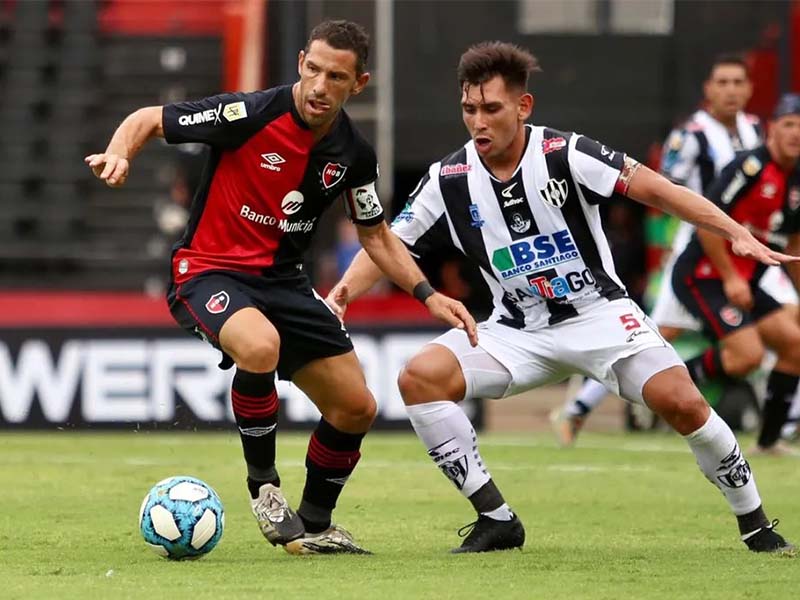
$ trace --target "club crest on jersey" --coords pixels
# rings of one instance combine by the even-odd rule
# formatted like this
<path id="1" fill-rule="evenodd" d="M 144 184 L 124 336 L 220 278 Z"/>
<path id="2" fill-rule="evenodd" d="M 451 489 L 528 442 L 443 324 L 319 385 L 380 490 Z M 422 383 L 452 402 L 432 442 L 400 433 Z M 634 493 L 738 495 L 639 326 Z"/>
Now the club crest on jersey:
<path id="1" fill-rule="evenodd" d="M 568 188 L 566 180 L 562 179 L 561 180 L 549 179 L 544 189 L 539 190 L 543 202 L 555 208 L 561 208 L 564 204 L 567 198 L 568 192 Z"/>
<path id="2" fill-rule="evenodd" d="M 566 139 L 562 137 L 555 137 L 555 138 L 542 139 L 542 151 L 545 155 L 557 150 L 561 149 L 566 147 L 567 143 Z"/>
<path id="3" fill-rule="evenodd" d="M 481 218 L 477 204 L 470 204 L 469 208 L 471 219 L 470 225 L 474 228 L 482 228 L 485 222 Z"/>
<path id="4" fill-rule="evenodd" d="M 341 182 L 347 169 L 347 166 L 337 163 L 328 162 L 324 167 L 322 171 L 322 180 L 323 186 L 328 190 L 340 182 Z"/>
<path id="5" fill-rule="evenodd" d="M 723 322 L 732 327 L 737 327 L 743 322 L 743 315 L 740 309 L 731 305 L 727 305 L 720 309 L 719 315 Z"/>
<path id="6" fill-rule="evenodd" d="M 229 305 L 230 299 L 228 293 L 223 290 L 212 295 L 206 303 L 205 307 L 210 314 L 219 314 L 225 312 Z"/>

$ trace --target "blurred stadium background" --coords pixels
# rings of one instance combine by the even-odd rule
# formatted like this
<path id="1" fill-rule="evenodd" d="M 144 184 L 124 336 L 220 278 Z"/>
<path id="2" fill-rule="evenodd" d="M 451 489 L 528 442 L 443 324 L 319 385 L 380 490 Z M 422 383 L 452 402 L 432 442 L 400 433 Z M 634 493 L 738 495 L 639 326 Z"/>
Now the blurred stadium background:
<path id="1" fill-rule="evenodd" d="M 86 154 L 102 151 L 117 123 L 137 107 L 201 97 L 225 90 L 247 90 L 295 81 L 297 56 L 311 27 L 326 16 L 362 22 L 372 34 L 371 81 L 366 93 L 350 102 L 347 109 L 377 148 L 381 165 L 381 196 L 388 213 L 396 214 L 428 165 L 465 141 L 454 74 L 459 55 L 469 44 L 486 39 L 506 39 L 527 46 L 538 56 L 545 71 L 534 78 L 535 122 L 592 135 L 657 167 L 661 143 L 669 130 L 698 106 L 707 66 L 717 53 L 743 52 L 751 66 L 755 92 L 747 110 L 766 118 L 780 92 L 800 89 L 800 2 L 751 0 L 733 2 L 676 0 L 297 1 L 257 0 L 0 0 L 0 157 L 0 428 L 227 428 L 229 374 L 216 369 L 217 353 L 176 329 L 163 301 L 170 246 L 180 234 L 203 161 L 203 147 L 151 144 L 134 162 L 127 186 L 113 191 L 94 180 L 82 160 Z M 406 358 L 441 329 L 415 301 L 385 285 L 351 309 L 349 325 L 380 407 L 380 427 L 405 427 L 405 414 L 395 386 L 395 375 Z M 671 226 L 668 220 L 632 205 L 614 206 L 605 219 L 620 271 L 634 297 L 647 299 L 647 283 L 656 278 Z M 330 288 L 358 246 L 351 228 L 338 208 L 328 213 L 308 262 L 318 290 Z M 534 392 L 523 400 L 472 406 L 473 415 L 490 429 L 545 427 L 544 415 L 565 395 L 562 387 Z M 485 313 L 487 297 L 478 276 L 452 255 L 423 266 L 437 287 L 462 300 L 478 315 Z M 316 420 L 316 411 L 293 387 L 282 386 L 284 425 L 301 427 Z M 592 427 L 620 427 L 624 421 L 620 403 L 610 403 Z"/>

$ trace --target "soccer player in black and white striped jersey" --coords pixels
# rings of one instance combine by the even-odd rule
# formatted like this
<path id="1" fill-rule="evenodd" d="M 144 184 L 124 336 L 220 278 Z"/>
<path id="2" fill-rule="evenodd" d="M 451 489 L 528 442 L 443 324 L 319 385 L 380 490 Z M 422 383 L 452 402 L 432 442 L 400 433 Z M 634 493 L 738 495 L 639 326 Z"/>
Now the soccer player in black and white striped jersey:
<path id="1" fill-rule="evenodd" d="M 754 551 L 790 551 L 794 549 L 775 531 L 763 511 L 754 478 L 731 430 L 705 402 L 677 354 L 628 295 L 617 276 L 599 216 L 598 204 L 628 198 L 666 211 L 729 239 L 735 253 L 772 265 L 795 259 L 765 248 L 750 233 L 701 196 L 658 175 L 621 152 L 583 136 L 525 124 L 533 109 L 533 97 L 527 90 L 528 76 L 538 65 L 531 53 L 511 44 L 492 42 L 471 47 L 462 55 L 458 70 L 463 119 L 472 139 L 462 147 L 431 166 L 391 228 L 416 256 L 453 246 L 477 263 L 494 296 L 494 313 L 478 327 L 478 347 L 471 346 L 464 332 L 456 328 L 435 339 L 408 362 L 398 382 L 412 425 L 438 467 L 471 503 L 479 516 L 456 553 L 521 547 L 525 536 L 522 523 L 502 497 L 480 455 L 475 430 L 457 403 L 468 397 L 499 398 L 581 373 L 599 380 L 631 402 L 644 402 L 685 438 L 705 476 L 721 490 L 737 518 L 743 541 Z M 362 251 L 327 299 L 341 317 L 347 304 L 370 288 L 380 276 L 378 269 Z M 414 293 L 423 303 L 433 291 L 425 282 Z"/>

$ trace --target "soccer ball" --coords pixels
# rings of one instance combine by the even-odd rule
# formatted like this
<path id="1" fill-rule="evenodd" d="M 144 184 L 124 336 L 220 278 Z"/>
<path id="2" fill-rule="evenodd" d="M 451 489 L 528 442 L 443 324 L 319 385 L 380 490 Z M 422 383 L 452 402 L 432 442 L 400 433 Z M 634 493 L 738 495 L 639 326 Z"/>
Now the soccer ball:
<path id="1" fill-rule="evenodd" d="M 163 557 L 175 560 L 197 558 L 211 551 L 218 543 L 223 533 L 224 523 L 224 513 L 222 503 L 214 490 L 201 480 L 187 476 L 174 476 L 156 483 L 144 498 L 139 513 L 139 527 L 146 543 L 158 554 Z"/>

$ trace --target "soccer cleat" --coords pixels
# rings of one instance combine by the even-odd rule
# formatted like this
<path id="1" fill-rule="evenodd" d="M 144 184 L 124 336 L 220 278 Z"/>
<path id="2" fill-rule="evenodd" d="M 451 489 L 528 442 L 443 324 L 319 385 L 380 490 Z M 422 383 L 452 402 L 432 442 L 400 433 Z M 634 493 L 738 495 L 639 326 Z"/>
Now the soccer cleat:
<path id="1" fill-rule="evenodd" d="M 776 518 L 768 525 L 743 536 L 742 539 L 751 551 L 756 552 L 760 552 L 775 553 L 790 556 L 795 556 L 797 552 L 796 546 L 788 542 L 779 534 L 774 530 L 779 522 Z"/>
<path id="2" fill-rule="evenodd" d="M 780 440 L 770 446 L 764 447 L 757 445 L 752 448 L 747 452 L 748 456 L 761 456 L 784 457 L 800 457 L 800 451 L 792 447 L 782 440 Z"/>
<path id="3" fill-rule="evenodd" d="M 554 409 L 550 414 L 550 419 L 552 428 L 558 443 L 562 447 L 570 447 L 574 445 L 578 434 L 582 428 L 586 420 L 584 416 L 570 415 L 563 409 Z"/>
<path id="4" fill-rule="evenodd" d="M 496 520 L 481 514 L 477 520 L 464 526 L 458 531 L 458 535 L 465 538 L 460 547 L 452 549 L 451 553 L 462 553 L 483 552 L 521 548 L 525 540 L 525 533 L 523 525 L 515 514 L 511 520 L 506 521 Z"/>
<path id="5" fill-rule="evenodd" d="M 273 546 L 279 544 L 283 545 L 302 536 L 305 532 L 303 523 L 299 516 L 290 508 L 279 487 L 267 483 L 259 487 L 259 497 L 251 500 L 252 511 L 258 522 L 261 531 L 264 536 Z"/>
<path id="6" fill-rule="evenodd" d="M 333 554 L 355 554 L 368 555 L 372 553 L 356 544 L 351 534 L 341 526 L 333 524 L 328 529 L 319 533 L 306 533 L 301 537 L 285 544 L 284 548 L 289 554 L 298 555 Z"/>

